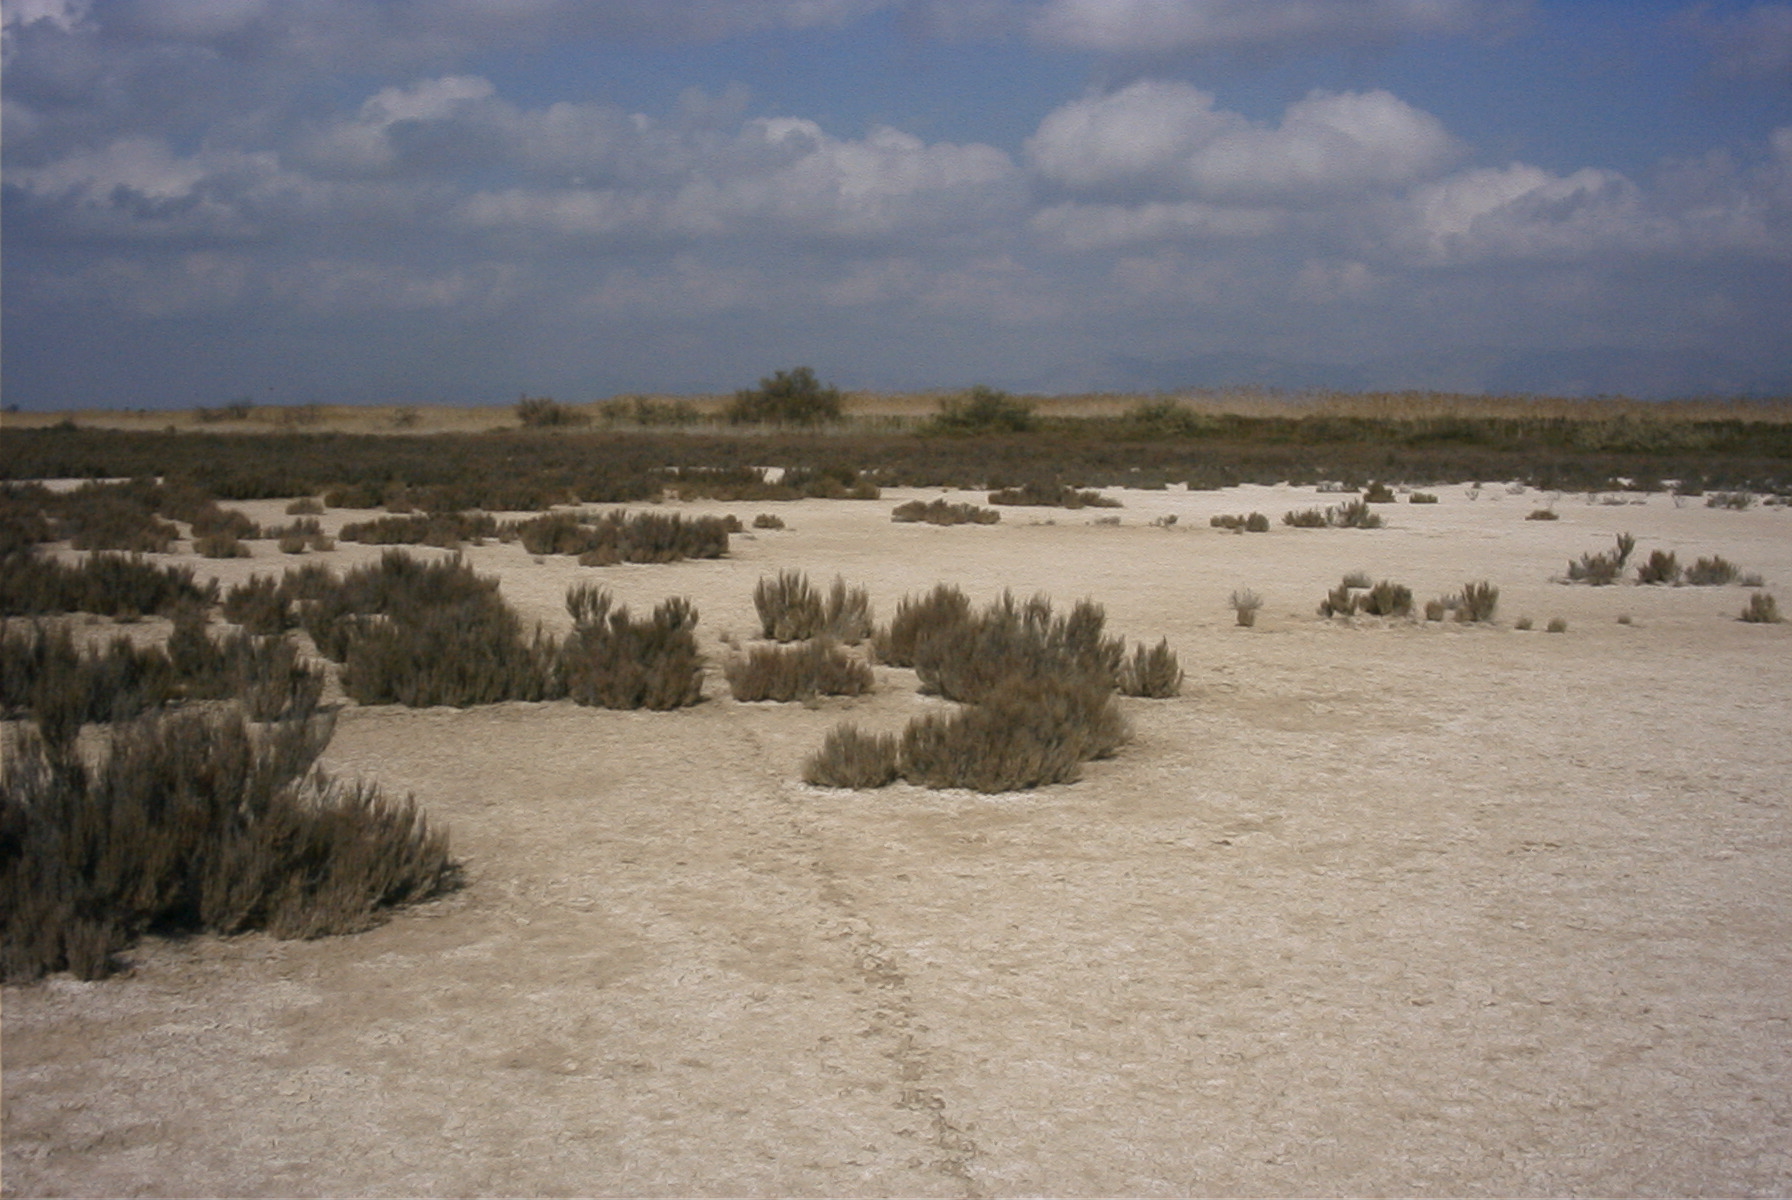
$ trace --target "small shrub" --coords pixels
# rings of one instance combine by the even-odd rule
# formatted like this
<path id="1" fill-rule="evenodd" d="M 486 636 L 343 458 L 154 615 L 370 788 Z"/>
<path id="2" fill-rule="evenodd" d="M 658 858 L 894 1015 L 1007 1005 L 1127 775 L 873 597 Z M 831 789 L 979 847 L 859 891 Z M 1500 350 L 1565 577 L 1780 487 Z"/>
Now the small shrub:
<path id="1" fill-rule="evenodd" d="M 761 379 L 757 389 L 738 391 L 725 412 L 730 423 L 813 425 L 840 420 L 842 413 L 842 397 L 837 388 L 820 384 L 811 367 L 803 366 L 790 371 L 776 371 L 772 376 Z"/>
<path id="2" fill-rule="evenodd" d="M 1638 582 L 1642 584 L 1660 584 L 1671 585 L 1680 581 L 1681 569 L 1674 552 L 1657 549 L 1652 552 L 1649 559 L 1638 568 Z"/>
<path id="3" fill-rule="evenodd" d="M 1318 508 L 1303 509 L 1286 512 L 1281 520 L 1284 525 L 1297 528 L 1324 528 L 1328 524 L 1325 511 Z"/>
<path id="4" fill-rule="evenodd" d="M 1243 627 L 1253 627 L 1257 614 L 1263 604 L 1263 598 L 1252 589 L 1236 589 L 1231 593 L 1228 603 L 1235 613 L 1236 625 Z"/>
<path id="5" fill-rule="evenodd" d="M 1131 697 L 1158 699 L 1172 698 L 1180 694 L 1184 676 L 1175 654 L 1170 649 L 1166 638 L 1150 649 L 1138 643 L 1131 657 L 1122 661 L 1119 668 L 1117 684 L 1120 694 Z"/>
<path id="6" fill-rule="evenodd" d="M 873 640 L 873 651 L 878 661 L 894 666 L 908 668 L 916 666 L 916 648 L 923 639 L 971 621 L 971 605 L 964 593 L 954 586 L 939 584 L 926 595 L 918 599 L 904 598 L 898 602 L 895 614 L 887 628 L 878 632 Z"/>
<path id="7" fill-rule="evenodd" d="M 1326 524 L 1332 527 L 1345 528 L 1374 529 L 1382 527 L 1383 521 L 1381 516 L 1371 511 L 1367 501 L 1359 499 L 1340 506 L 1327 508 L 1325 512 Z"/>
<path id="8" fill-rule="evenodd" d="M 216 532 L 203 535 L 194 540 L 193 547 L 196 553 L 208 558 L 230 558 L 251 556 L 250 548 L 232 534 L 221 532 Z"/>
<path id="9" fill-rule="evenodd" d="M 1499 589 L 1490 583 L 1483 581 L 1465 585 L 1455 605 L 1456 621 L 1464 623 L 1493 622 L 1498 603 Z"/>
<path id="10" fill-rule="evenodd" d="M 1559 515 L 1551 508 L 1538 508 L 1531 511 L 1525 519 L 1529 521 L 1554 521 L 1559 519 Z"/>
<path id="11" fill-rule="evenodd" d="M 1413 595 L 1409 587 L 1384 580 L 1376 584 L 1356 601 L 1356 610 L 1370 615 L 1385 617 L 1396 617 L 1409 615 L 1412 609 Z"/>
<path id="12" fill-rule="evenodd" d="M 1408 498 L 1409 504 L 1438 504 L 1438 498 L 1435 494 L 1419 491 L 1413 491 Z"/>
<path id="13" fill-rule="evenodd" d="M 140 557 L 109 553 L 94 553 L 78 564 L 69 566 L 26 549 L 0 556 L 0 616 L 27 616 L 76 611 L 123 617 L 170 613 L 182 603 L 210 604 L 218 595 L 215 581 L 200 586 L 191 567 L 183 565 L 158 566 Z"/>
<path id="14" fill-rule="evenodd" d="M 1371 576 L 1366 572 L 1358 570 L 1350 572 L 1343 576 L 1342 585 L 1347 588 L 1356 589 L 1369 589 L 1372 585 Z"/>
<path id="15" fill-rule="evenodd" d="M 755 529 L 774 530 L 780 530 L 786 527 L 785 523 L 779 516 L 769 513 L 759 513 L 753 520 L 752 524 Z"/>
<path id="16" fill-rule="evenodd" d="M 1341 583 L 1331 590 L 1318 606 L 1317 611 L 1322 618 L 1329 618 L 1335 616 L 1348 617 L 1356 611 L 1357 600 L 1348 583 Z"/>
<path id="17" fill-rule="evenodd" d="M 814 786 L 837 788 L 868 789 L 880 788 L 894 781 L 899 775 L 899 751 L 896 736 L 866 734 L 850 723 L 840 725 L 829 731 L 820 750 L 805 761 L 802 770 L 803 780 Z"/>
<path id="18" fill-rule="evenodd" d="M 805 574 L 787 570 L 772 578 L 762 578 L 755 589 L 754 601 L 761 623 L 762 635 L 778 642 L 792 642 L 826 635 L 850 645 L 870 637 L 873 629 L 867 589 L 848 588 L 843 579 L 836 576 L 825 601 L 809 582 Z"/>
<path id="19" fill-rule="evenodd" d="M 1268 532 L 1270 528 L 1269 519 L 1263 513 L 1253 512 L 1246 519 L 1245 530 L 1252 533 L 1263 532 Z"/>
<path id="20" fill-rule="evenodd" d="M 1434 599 L 1427 602 L 1424 607 L 1424 617 L 1427 622 L 1442 622 L 1447 614 L 1447 603 L 1442 599 Z"/>
<path id="21" fill-rule="evenodd" d="M 1742 611 L 1740 617 L 1742 621 L 1750 623 L 1780 623 L 1784 619 L 1779 612 L 1775 598 L 1769 593 L 1757 592 L 1751 594 L 1749 601 Z"/>
<path id="22" fill-rule="evenodd" d="M 1720 508 L 1740 511 L 1750 509 L 1755 501 L 1754 495 L 1746 491 L 1732 491 L 1730 492 L 1715 492 L 1707 497 L 1706 505 L 1710 508 Z"/>
<path id="23" fill-rule="evenodd" d="M 1613 550 L 1595 554 L 1589 553 L 1583 554 L 1578 562 L 1570 562 L 1567 571 L 1568 582 L 1582 582 L 1592 586 L 1606 586 L 1616 582 L 1634 548 L 1635 538 L 1627 533 L 1618 536 Z"/>
<path id="24" fill-rule="evenodd" d="M 935 525 L 994 524 L 1000 522 L 1000 514 L 993 510 L 965 503 L 953 503 L 940 498 L 928 502 L 917 500 L 908 501 L 892 510 L 892 522 L 924 522 Z"/>
<path id="25" fill-rule="evenodd" d="M 1721 586 L 1729 584 L 1737 580 L 1741 574 L 1740 568 L 1718 555 L 1710 558 L 1700 557 L 1692 567 L 1686 569 L 1684 579 L 1687 584 L 1695 586 Z"/>
<path id="26" fill-rule="evenodd" d="M 745 656 L 726 663 L 724 671 L 735 700 L 744 702 L 804 700 L 817 695 L 857 696 L 871 691 L 874 677 L 869 664 L 848 654 L 826 639 L 817 639 L 802 645 L 786 647 L 753 647 Z"/>
<path id="27" fill-rule="evenodd" d="M 295 516 L 312 516 L 324 514 L 325 509 L 322 503 L 314 497 L 306 496 L 294 500 L 285 507 L 285 514 Z"/>
<path id="28" fill-rule="evenodd" d="M 1565 633 L 1569 625 L 1566 620 L 1559 617 L 1555 617 L 1550 620 L 1546 627 L 1546 632 L 1551 633 Z"/>
<path id="29" fill-rule="evenodd" d="M 1368 485 L 1363 495 L 1363 502 L 1370 504 L 1388 504 L 1397 502 L 1397 497 L 1393 490 L 1383 483 L 1371 481 Z"/>
<path id="30" fill-rule="evenodd" d="M 1532 619 L 1528 616 L 1522 616 L 1514 624 L 1514 629 L 1521 631 L 1530 631 L 1533 627 Z"/>

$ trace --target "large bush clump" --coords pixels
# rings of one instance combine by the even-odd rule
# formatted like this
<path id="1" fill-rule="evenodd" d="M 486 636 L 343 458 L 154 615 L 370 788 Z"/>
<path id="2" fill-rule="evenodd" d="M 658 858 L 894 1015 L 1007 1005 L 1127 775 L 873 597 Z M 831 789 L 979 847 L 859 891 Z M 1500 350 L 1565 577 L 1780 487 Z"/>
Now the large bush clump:
<path id="1" fill-rule="evenodd" d="M 437 512 L 388 515 L 365 522 L 350 522 L 341 527 L 340 540 L 370 545 L 423 545 L 446 549 L 457 549 L 462 543 L 497 536 L 499 532 L 498 522 L 488 514 L 480 512 Z"/>
<path id="2" fill-rule="evenodd" d="M 874 634 L 873 651 L 878 661 L 897 667 L 911 668 L 915 666 L 917 645 L 926 636 L 969 621 L 972 611 L 970 601 L 959 588 L 938 583 L 928 594 L 917 599 L 906 596 L 899 600 L 895 614 L 888 625 Z"/>
<path id="3" fill-rule="evenodd" d="M 950 715 L 927 714 L 912 721 L 901 736 L 899 758 L 903 776 L 913 783 L 932 788 L 964 787 L 985 792 L 1021 790 L 1078 779 L 1083 761 L 1109 757 L 1128 739 L 1127 727 L 1113 701 L 1112 686 L 1093 674 L 1072 673 L 1068 675 L 1012 675 L 984 693 L 982 701 Z"/>
<path id="4" fill-rule="evenodd" d="M 842 396 L 837 388 L 821 385 L 811 367 L 804 366 L 788 371 L 776 371 L 772 376 L 760 379 L 759 388 L 739 390 L 726 410 L 726 417 L 732 423 L 811 425 L 838 421 L 842 414 Z"/>
<path id="5" fill-rule="evenodd" d="M 401 551 L 387 550 L 377 563 L 352 569 L 338 582 L 304 585 L 316 595 L 302 604 L 301 619 L 322 654 L 343 664 L 342 683 L 350 697 L 363 704 L 396 703 L 411 706 L 449 705 L 461 707 L 507 700 L 541 700 L 552 695 L 552 650 L 539 633 L 527 639 L 520 620 L 499 595 L 497 579 L 480 577 L 458 556 L 433 562 L 420 561 Z"/>
<path id="6" fill-rule="evenodd" d="M 329 736 L 326 723 L 294 721 L 253 733 L 237 715 L 187 714 L 114 726 L 108 751 L 94 767 L 30 734 L 9 748 L 0 778 L 0 977 L 20 983 L 66 967 L 82 979 L 100 979 L 116 968 L 113 955 L 149 931 L 233 934 L 262 928 L 280 937 L 314 937 L 366 929 L 393 906 L 424 900 L 455 885 L 457 872 L 445 834 L 430 827 L 410 799 L 395 803 L 369 784 L 341 785 L 309 768 Z"/>
<path id="7" fill-rule="evenodd" d="M 579 704 L 606 708 L 668 710 L 700 702 L 703 661 L 694 634 L 698 612 L 687 599 L 673 597 L 659 604 L 647 620 L 633 621 L 626 606 L 613 607 L 609 592 L 582 583 L 568 590 L 566 605 L 575 627 L 560 649 L 559 668 L 565 694 Z"/>
<path id="8" fill-rule="evenodd" d="M 1105 610 L 1091 600 L 1079 601 L 1068 615 L 1054 616 L 1049 600 L 1040 595 L 1022 603 L 1007 593 L 974 617 L 924 633 L 915 644 L 914 665 L 924 690 L 964 703 L 979 703 L 1015 676 L 1087 674 L 1112 691 L 1125 648 L 1122 639 L 1104 634 Z"/>

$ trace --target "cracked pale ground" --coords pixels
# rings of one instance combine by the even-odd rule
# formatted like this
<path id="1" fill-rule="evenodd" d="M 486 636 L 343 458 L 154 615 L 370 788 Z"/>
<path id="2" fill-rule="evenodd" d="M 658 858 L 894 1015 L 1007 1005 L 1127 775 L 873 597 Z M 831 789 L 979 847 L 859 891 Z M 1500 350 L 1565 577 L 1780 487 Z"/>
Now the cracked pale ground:
<path id="1" fill-rule="evenodd" d="M 346 709 L 326 764 L 416 795 L 468 864 L 467 890 L 358 937 L 298 944 L 255 937 L 141 945 L 132 978 L 85 985 L 64 977 L 4 992 L 5 1186 L 9 1194 L 239 1195 L 1776 1194 L 1792 1191 L 1792 847 L 1788 847 L 1792 628 L 1740 624 L 1743 589 L 1577 588 L 1549 582 L 1570 558 L 1633 530 L 1640 546 L 1730 557 L 1792 601 L 1792 511 L 1713 511 L 1658 495 L 1622 508 L 1565 498 L 1556 523 L 1523 520 L 1544 498 L 1448 487 L 1439 505 L 1383 507 L 1391 529 L 1224 535 L 1207 527 L 1212 513 L 1281 512 L 1334 498 L 1284 488 L 1126 493 L 1120 528 L 1091 524 L 1106 513 L 1007 509 L 995 528 L 892 526 L 885 501 L 691 507 L 783 514 L 791 530 L 738 538 L 727 561 L 593 571 L 493 543 L 468 554 L 528 616 L 562 628 L 565 585 L 597 578 L 640 612 L 674 592 L 695 598 L 712 661 L 724 632 L 751 636 L 753 582 L 782 566 L 867 584 L 884 617 L 900 596 L 949 580 L 981 602 L 1002 590 L 1105 601 L 1112 629 L 1138 641 L 1167 636 L 1189 674 L 1181 699 L 1125 702 L 1137 738 L 1076 784 L 999 797 L 896 787 L 859 794 L 804 787 L 799 762 L 843 716 L 888 731 L 926 707 L 910 673 L 881 668 L 874 697 L 815 706 L 735 705 L 713 672 L 704 705 L 670 715 L 517 703 L 473 710 Z M 1498 628 L 1318 620 L 1314 605 L 1347 569 L 1408 583 L 1421 601 L 1485 577 L 1502 587 Z M 1235 629 L 1224 599 L 1242 585 L 1268 598 L 1257 629 Z M 200 564 L 233 580 L 286 565 L 264 542 L 253 561 Z M 376 552 L 343 545 L 338 565 Z"/>

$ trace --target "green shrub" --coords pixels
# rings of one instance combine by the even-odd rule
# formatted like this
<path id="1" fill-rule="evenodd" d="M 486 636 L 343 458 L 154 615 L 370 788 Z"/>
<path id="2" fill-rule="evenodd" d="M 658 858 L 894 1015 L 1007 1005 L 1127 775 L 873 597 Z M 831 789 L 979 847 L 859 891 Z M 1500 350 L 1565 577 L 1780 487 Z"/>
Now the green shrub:
<path id="1" fill-rule="evenodd" d="M 745 656 L 726 663 L 724 671 L 734 699 L 744 702 L 805 700 L 817 695 L 858 696 L 872 690 L 873 672 L 863 660 L 853 657 L 825 638 L 790 647 L 752 647 Z"/>
<path id="2" fill-rule="evenodd" d="M 1035 424 L 1032 406 L 1005 393 L 982 385 L 976 385 L 965 396 L 946 399 L 930 425 L 937 432 L 972 434 L 991 433 L 1017 433 L 1031 431 Z"/>
<path id="3" fill-rule="evenodd" d="M 802 771 L 804 781 L 814 786 L 837 788 L 868 789 L 880 788 L 894 781 L 899 776 L 899 753 L 897 739 L 892 735 L 865 734 L 848 722 L 829 730 L 819 751 L 805 760 Z"/>
<path id="4" fill-rule="evenodd" d="M 804 366 L 788 371 L 776 371 L 772 376 L 760 379 L 759 388 L 739 390 L 725 412 L 726 418 L 732 423 L 811 425 L 837 421 L 842 417 L 842 397 L 837 388 L 820 384 L 811 367 Z"/>
<path id="5" fill-rule="evenodd" d="M 1757 592 L 1751 594 L 1749 601 L 1742 611 L 1740 620 L 1750 623 L 1780 623 L 1784 619 L 1779 612 L 1775 598 L 1769 593 Z"/>
<path id="6" fill-rule="evenodd" d="M 411 800 L 393 803 L 371 785 L 341 785 L 308 770 L 329 733 L 315 723 L 290 722 L 256 735 L 238 717 L 190 714 L 114 727 L 106 756 L 92 769 L 49 754 L 42 739 L 29 737 L 10 749 L 0 778 L 0 975 L 11 984 L 67 968 L 83 979 L 99 979 L 116 968 L 113 956 L 149 929 L 234 934 L 262 928 L 280 937 L 313 937 L 360 931 L 379 921 L 386 909 L 436 896 L 459 881 L 445 834 L 430 828 Z"/>
<path id="7" fill-rule="evenodd" d="M 574 621 L 574 629 L 560 649 L 560 669 L 565 693 L 579 704 L 608 708 L 664 711 L 697 704 L 701 699 L 703 659 L 696 642 L 697 609 L 686 599 L 674 597 L 658 604 L 649 619 L 634 622 L 625 606 L 613 608 L 610 593 L 582 583 L 568 590 L 565 604 Z"/>
<path id="8" fill-rule="evenodd" d="M 1118 670 L 1117 685 L 1120 693 L 1130 697 L 1165 699 L 1179 695 L 1184 676 L 1174 653 L 1170 649 L 1166 638 L 1148 650 L 1143 644 L 1137 644 L 1131 657 L 1122 661 Z"/>

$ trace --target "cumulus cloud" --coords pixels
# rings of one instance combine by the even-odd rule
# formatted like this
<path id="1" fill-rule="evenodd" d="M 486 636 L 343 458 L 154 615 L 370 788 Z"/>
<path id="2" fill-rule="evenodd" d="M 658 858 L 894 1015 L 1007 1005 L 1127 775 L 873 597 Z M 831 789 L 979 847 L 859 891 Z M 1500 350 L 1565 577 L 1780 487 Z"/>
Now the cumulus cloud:
<path id="1" fill-rule="evenodd" d="M 1270 127 L 1217 108 L 1213 95 L 1177 81 L 1143 80 L 1119 91 L 1073 101 L 1048 115 L 1025 147 L 1030 160 L 1043 177 L 1072 189 L 1159 198 L 1184 197 L 1222 203 L 1299 203 L 1306 200 L 1401 186 L 1434 174 L 1457 155 L 1457 146 L 1438 119 L 1381 90 L 1356 93 L 1315 92 L 1287 108 L 1279 125 Z"/>

